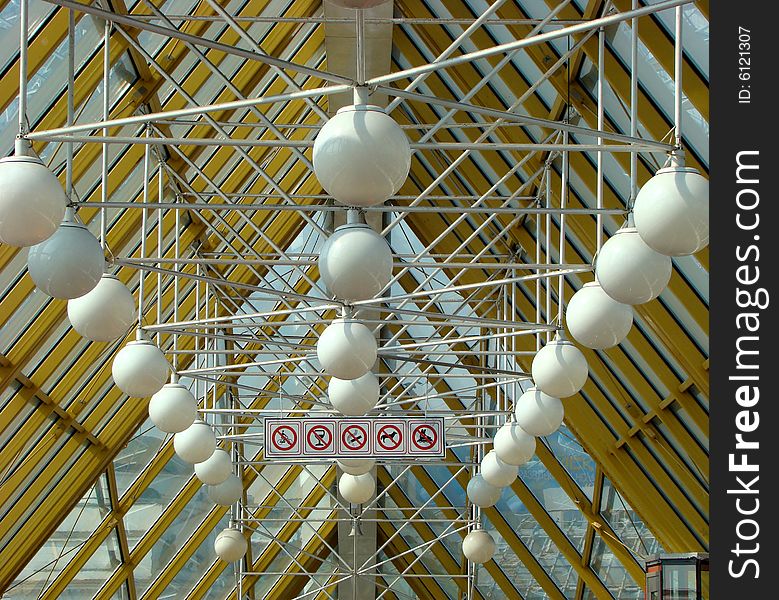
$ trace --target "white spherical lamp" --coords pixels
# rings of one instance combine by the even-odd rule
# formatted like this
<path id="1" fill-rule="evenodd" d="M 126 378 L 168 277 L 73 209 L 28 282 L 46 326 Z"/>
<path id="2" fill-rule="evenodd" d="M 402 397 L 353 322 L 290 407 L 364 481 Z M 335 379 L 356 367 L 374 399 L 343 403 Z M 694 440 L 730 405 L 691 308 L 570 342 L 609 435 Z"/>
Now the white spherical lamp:
<path id="1" fill-rule="evenodd" d="M 338 465 L 344 472 L 354 476 L 368 474 L 375 465 L 375 460 L 371 458 L 341 458 L 336 461 Z"/>
<path id="2" fill-rule="evenodd" d="M 216 538 L 214 544 L 214 549 L 217 556 L 222 560 L 229 563 L 241 560 L 246 553 L 248 548 L 248 542 L 242 533 L 234 528 L 226 528 L 219 533 Z"/>
<path id="3" fill-rule="evenodd" d="M 487 562 L 492 559 L 496 550 L 496 544 L 491 535 L 482 529 L 477 529 L 468 533 L 463 540 L 462 545 L 462 551 L 464 556 L 471 562 L 477 564 L 482 564 Z"/>
<path id="4" fill-rule="evenodd" d="M 211 426 L 200 420 L 196 420 L 190 427 L 183 431 L 175 434 L 173 439 L 175 452 L 177 456 L 186 462 L 193 464 L 199 463 L 204 461 L 211 457 L 216 447 L 216 438 Z"/>
<path id="5" fill-rule="evenodd" d="M 370 371 L 357 379 L 347 380 L 339 379 L 335 377 L 331 378 L 328 385 L 328 396 L 334 409 L 347 416 L 362 416 L 374 407 L 378 401 L 380 388 L 378 378 Z"/>
<path id="6" fill-rule="evenodd" d="M 13 246 L 23 247 L 38 244 L 52 236 L 59 226 L 63 218 L 68 200 L 56 176 L 38 158 L 17 155 L 0 159 L 0 242 Z"/>
<path id="7" fill-rule="evenodd" d="M 134 397 L 149 397 L 159 391 L 168 380 L 169 370 L 169 365 L 162 351 L 148 340 L 142 339 L 128 342 L 116 355 L 112 365 L 112 375 L 115 383 L 126 395 Z"/>
<path id="8" fill-rule="evenodd" d="M 320 274 L 329 293 L 336 298 L 350 302 L 372 298 L 382 290 L 391 280 L 393 263 L 392 252 L 385 239 L 366 224 L 355 223 L 341 226 L 330 236 L 320 252 L 318 264 Z"/>
<path id="9" fill-rule="evenodd" d="M 408 139 L 398 124 L 379 107 L 365 104 L 342 107 L 322 128 L 316 138 L 313 150 L 313 165 L 316 176 L 323 188 L 336 200 L 344 205 L 365 207 L 383 203 L 400 189 L 409 174 L 411 154 Z"/>
<path id="10" fill-rule="evenodd" d="M 632 306 L 618 302 L 606 293 L 597 282 L 588 282 L 572 296 L 566 308 L 566 324 L 571 335 L 579 344 L 592 349 L 606 349 L 617 345 L 625 339 L 631 329 L 633 321 L 633 311 Z"/>
<path id="11" fill-rule="evenodd" d="M 666 288 L 671 276 L 672 264 L 670 257 L 659 253 L 651 248 L 642 240 L 635 227 L 623 227 L 603 245 L 596 259 L 596 278 L 605 292 L 616 301 L 631 305 L 641 304 L 656 298 Z"/>
<path id="12" fill-rule="evenodd" d="M 480 473 L 469 480 L 466 490 L 467 497 L 473 504 L 482 508 L 487 508 L 495 505 L 500 499 L 502 493 L 502 489 L 491 484 L 486 481 Z"/>
<path id="13" fill-rule="evenodd" d="M 503 488 L 512 484 L 518 475 L 518 466 L 506 463 L 499 458 L 495 450 L 492 450 L 483 457 L 481 464 L 481 475 L 487 483 L 499 488 Z"/>
<path id="14" fill-rule="evenodd" d="M 178 383 L 167 383 L 156 393 L 152 396 L 148 408 L 150 420 L 154 423 L 157 428 L 166 433 L 175 433 L 182 432 L 191 426 L 197 418 L 197 402 L 192 393 L 185 387 Z"/>
<path id="15" fill-rule="evenodd" d="M 375 492 L 376 486 L 375 480 L 372 474 L 354 475 L 345 472 L 341 474 L 338 483 L 338 489 L 342 497 L 348 502 L 352 504 L 362 504 L 367 503 Z"/>
<path id="16" fill-rule="evenodd" d="M 498 458 L 504 462 L 511 465 L 521 466 L 531 460 L 535 452 L 536 446 L 536 440 L 534 436 L 529 434 L 516 422 L 506 422 L 497 432 L 493 441 L 495 452 Z"/>
<path id="17" fill-rule="evenodd" d="M 213 452 L 210 457 L 203 461 L 195 464 L 195 473 L 199 480 L 205 484 L 210 485 L 217 485 L 225 481 L 232 473 L 232 461 L 228 452 L 220 448 L 216 448 Z"/>
<path id="18" fill-rule="evenodd" d="M 562 401 L 558 398 L 547 394 L 535 387 L 531 387 L 522 394 L 515 405 L 515 416 L 517 424 L 526 432 L 533 436 L 539 437 L 553 434 L 561 426 L 564 416 L 564 409 Z"/>
<path id="19" fill-rule="evenodd" d="M 231 506 L 241 499 L 243 492 L 243 485 L 241 480 L 236 474 L 230 474 L 226 480 L 214 486 L 208 486 L 207 493 L 209 499 L 217 505 L 224 506 Z"/>
<path id="20" fill-rule="evenodd" d="M 377 344 L 374 335 L 365 325 L 354 319 L 341 318 L 335 320 L 324 330 L 317 343 L 317 356 L 325 372 L 339 379 L 350 380 L 359 378 L 369 371 L 377 359 Z"/>
<path id="21" fill-rule="evenodd" d="M 65 220 L 51 237 L 29 249 L 27 262 L 29 274 L 39 289 L 51 297 L 62 299 L 70 299 L 82 296 L 94 289 L 104 273 L 105 263 L 103 250 L 95 236 L 80 224 Z"/>
<path id="22" fill-rule="evenodd" d="M 116 276 L 104 273 L 94 289 L 82 296 L 69 300 L 67 308 L 69 320 L 74 329 L 83 337 L 92 341 L 105 342 L 115 340 L 125 335 L 135 320 L 136 314 L 136 307 L 134 297 L 128 289 Z"/>
<path id="23" fill-rule="evenodd" d="M 690 255 L 704 248 L 709 243 L 709 181 L 695 169 L 681 166 L 674 166 L 660 170 L 642 187 L 637 195 L 633 211 L 636 228 L 643 241 L 656 252 L 670 256 Z"/>
<path id="24" fill-rule="evenodd" d="M 557 337 L 541 349 L 534 357 L 531 368 L 533 379 L 537 387 L 547 394 L 560 398 L 570 396 L 579 392 L 586 382 L 588 375 L 588 367 L 586 359 L 581 351 L 568 340 Z"/>

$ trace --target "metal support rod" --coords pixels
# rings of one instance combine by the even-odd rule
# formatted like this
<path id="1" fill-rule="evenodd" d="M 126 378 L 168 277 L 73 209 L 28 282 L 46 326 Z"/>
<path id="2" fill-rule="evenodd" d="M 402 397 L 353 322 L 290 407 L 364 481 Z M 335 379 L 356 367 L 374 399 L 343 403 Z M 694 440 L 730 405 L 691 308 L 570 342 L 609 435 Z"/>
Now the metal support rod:
<path id="1" fill-rule="evenodd" d="M 365 36 L 365 21 L 364 10 L 358 9 L 354 11 L 355 15 L 356 37 L 356 80 L 357 86 L 364 86 L 366 75 L 366 59 Z"/>
<path id="2" fill-rule="evenodd" d="M 638 18 L 634 16 L 631 20 L 631 56 L 630 99 L 630 133 L 631 137 L 637 137 L 638 127 Z M 637 195 L 638 187 L 638 180 L 637 155 L 633 153 L 630 157 L 630 192 L 629 209 L 632 209 Z M 638 0 L 632 0 L 632 6 L 634 10 L 638 5 Z"/>
<path id="3" fill-rule="evenodd" d="M 604 121 L 605 101 L 604 94 L 605 72 L 605 30 L 602 26 L 598 31 L 598 69 L 597 92 L 597 129 L 602 131 L 605 125 Z M 598 211 L 603 210 L 604 189 L 603 152 L 599 149 L 597 153 L 596 200 L 596 207 Z M 602 215 L 599 211 L 596 215 L 596 249 L 595 254 L 598 255 L 603 243 L 603 220 Z M 603 138 L 599 136 L 596 141 L 599 146 L 603 146 Z"/>
<path id="4" fill-rule="evenodd" d="M 602 26 L 605 27 L 695 1 L 693 0 L 667 0 L 661 2 L 633 10 L 615 14 L 552 31 L 468 53 L 433 64 L 422 65 L 368 80 L 366 84 L 370 86 L 379 86 L 396 81 L 411 78 L 426 72 L 435 71 L 518 49 L 549 42 L 553 40 L 582 33 Z"/>
<path id="5" fill-rule="evenodd" d="M 28 0 L 19 0 L 19 28 L 20 33 L 19 76 L 19 85 L 18 126 L 20 136 L 27 133 L 27 95 L 28 73 L 28 46 L 29 42 L 28 29 Z"/>
<path id="6" fill-rule="evenodd" d="M 110 101 L 110 43 L 111 23 L 107 19 L 104 23 L 103 62 L 102 117 L 104 123 L 109 120 Z M 104 142 L 102 146 L 101 163 L 101 199 L 104 204 L 108 199 L 108 154 L 109 150 L 108 143 Z M 100 212 L 100 243 L 105 252 L 107 243 L 106 238 L 107 231 L 106 210 L 105 206 L 102 206 Z M 103 131 L 104 138 L 109 139 L 109 129 L 104 126 Z M 145 161 L 148 162 L 147 151 L 145 149 Z M 147 214 L 146 208 L 143 215 Z"/>
<path id="7" fill-rule="evenodd" d="M 683 10 L 682 6 L 677 6 L 675 10 L 675 29 L 674 52 L 674 75 L 675 79 L 674 102 L 674 142 L 677 147 L 681 149 L 682 145 L 682 123 L 683 113 L 682 108 L 683 88 L 682 84 L 683 64 Z"/>
<path id="8" fill-rule="evenodd" d="M 68 10 L 68 52 L 67 71 L 68 75 L 66 101 L 67 105 L 66 125 L 70 126 L 74 123 L 75 108 L 74 110 L 75 64 L 75 16 L 73 10 Z M 73 169 L 74 149 L 73 142 L 66 143 L 66 174 L 65 191 L 69 201 L 72 202 L 75 198 L 73 191 Z"/>

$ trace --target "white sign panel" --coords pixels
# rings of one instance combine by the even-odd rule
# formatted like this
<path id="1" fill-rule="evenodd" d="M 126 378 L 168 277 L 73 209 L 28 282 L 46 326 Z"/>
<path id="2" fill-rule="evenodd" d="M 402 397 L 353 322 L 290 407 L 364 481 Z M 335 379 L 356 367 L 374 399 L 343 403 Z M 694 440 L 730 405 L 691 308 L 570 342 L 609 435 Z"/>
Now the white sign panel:
<path id="1" fill-rule="evenodd" d="M 386 417 L 344 418 L 266 418 L 264 423 L 265 457 L 308 458 L 333 458 L 366 457 L 384 458 L 441 457 L 445 456 L 444 417 L 424 418 L 390 418 Z"/>

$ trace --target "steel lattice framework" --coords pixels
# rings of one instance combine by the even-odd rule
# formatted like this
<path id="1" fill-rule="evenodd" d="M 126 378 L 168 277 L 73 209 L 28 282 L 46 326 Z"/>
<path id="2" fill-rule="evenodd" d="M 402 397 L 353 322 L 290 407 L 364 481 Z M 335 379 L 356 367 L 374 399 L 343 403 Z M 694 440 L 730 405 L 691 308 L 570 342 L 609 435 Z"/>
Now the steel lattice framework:
<path id="1" fill-rule="evenodd" d="M 337 598 L 359 578 L 369 578 L 381 598 L 640 598 L 644 557 L 655 551 L 708 551 L 708 250 L 674 260 L 672 280 L 658 300 L 635 307 L 634 327 L 625 342 L 607 351 L 584 350 L 591 374 L 582 392 L 565 400 L 565 427 L 539 442 L 535 456 L 494 507 L 475 512 L 463 492 L 478 460 L 528 379 L 531 357 L 559 325 L 563 302 L 589 280 L 597 249 L 623 223 L 632 188 L 651 178 L 673 145 L 675 48 L 681 50 L 687 163 L 708 172 L 708 0 L 398 0 L 362 14 L 313 0 L 169 0 L 165 2 L 30 0 L 29 41 L 24 55 L 17 46 L 19 0 L 0 1 L 2 151 L 13 151 L 20 67 L 29 73 L 27 125 L 34 150 L 61 179 L 72 178 L 79 217 L 110 248 L 114 270 L 143 306 L 143 325 L 197 396 L 222 445 L 233 444 L 244 486 L 239 520 L 253 532 L 246 559 L 232 566 L 215 559 L 212 542 L 231 512 L 208 501 L 201 484 L 148 419 L 148 400 L 128 399 L 112 384 L 111 360 L 124 343 L 89 343 L 69 327 L 65 303 L 39 292 L 26 273 L 26 252 L 0 244 L 0 586 L 5 598 Z M 261 416 L 327 413 L 327 382 L 315 357 L 315 341 L 339 309 L 318 278 L 317 252 L 345 211 L 326 196 L 312 171 L 311 146 L 319 129 L 362 77 L 410 138 L 413 154 L 410 179 L 386 205 L 365 210 L 368 223 L 387 237 L 394 254 L 394 279 L 380 297 L 354 306 L 379 337 L 380 411 L 446 416 L 449 449 L 443 461 L 378 464 L 376 498 L 360 512 L 339 497 L 333 463 L 265 460 L 260 442 Z M 459 543 L 476 517 L 500 540 L 495 558 L 477 569 L 463 558 Z M 675 44 L 674 7 L 682 6 L 684 44 Z"/>

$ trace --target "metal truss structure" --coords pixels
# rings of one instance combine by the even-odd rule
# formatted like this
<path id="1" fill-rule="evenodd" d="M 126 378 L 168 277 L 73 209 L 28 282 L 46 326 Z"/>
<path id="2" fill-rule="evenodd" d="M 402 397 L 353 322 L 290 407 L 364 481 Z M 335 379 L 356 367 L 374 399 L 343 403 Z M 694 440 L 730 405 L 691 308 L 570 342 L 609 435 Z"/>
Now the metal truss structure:
<path id="1" fill-rule="evenodd" d="M 673 146 L 674 112 L 684 112 L 687 164 L 708 172 L 708 0 L 397 0 L 360 13 L 316 0 L 29 1 L 29 39 L 21 52 L 15 42 L 20 0 L 0 0 L 2 151 L 12 151 L 20 70 L 29 74 L 26 129 L 35 151 L 73 190 L 79 217 L 110 248 L 114 271 L 142 306 L 142 326 L 163 350 L 236 460 L 245 491 L 234 519 L 253 531 L 245 560 L 232 566 L 215 559 L 212 540 L 232 515 L 208 500 L 199 481 L 147 418 L 148 401 L 124 397 L 111 380 L 111 358 L 124 343 L 89 343 L 69 327 L 65 303 L 40 293 L 26 274 L 26 251 L 0 245 L 0 586 L 4 598 L 150 599 L 155 598 L 359 598 L 359 582 L 368 580 L 377 598 L 636 599 L 642 597 L 643 559 L 653 552 L 708 551 L 708 250 L 674 260 L 672 280 L 658 300 L 635 307 L 634 327 L 625 342 L 607 351 L 585 350 L 591 376 L 581 393 L 565 400 L 565 427 L 538 443 L 537 454 L 494 507 L 479 511 L 466 500 L 465 485 L 529 379 L 531 356 L 561 326 L 565 300 L 592 278 L 592 261 L 606 238 L 620 227 L 637 187 L 653 175 Z M 344 306 L 327 295 L 317 269 L 318 250 L 346 211 L 326 196 L 313 173 L 310 148 L 321 125 L 350 98 L 355 82 L 364 83 L 408 134 L 413 152 L 411 175 L 402 190 L 383 206 L 365 209 L 367 222 L 388 239 L 394 258 L 393 280 L 378 297 L 351 306 L 379 337 L 380 413 L 445 416 L 448 445 L 442 461 L 378 462 L 376 498 L 357 508 L 338 495 L 333 463 L 268 460 L 262 455 L 262 417 L 332 414 L 314 347 L 323 328 Z M 500 540 L 494 560 L 476 568 L 462 557 L 460 541 L 477 519 Z M 683 103 L 674 94 L 674 76 L 683 82 Z"/>

